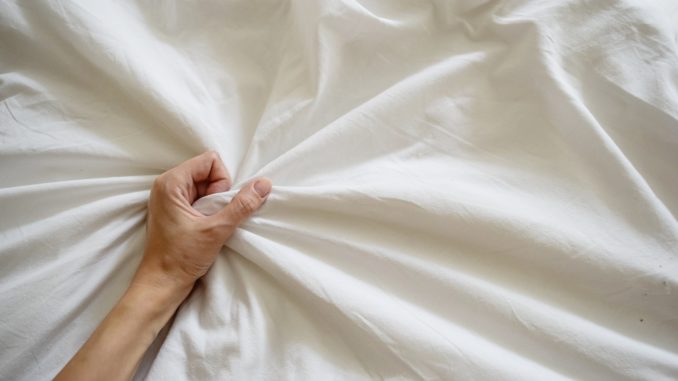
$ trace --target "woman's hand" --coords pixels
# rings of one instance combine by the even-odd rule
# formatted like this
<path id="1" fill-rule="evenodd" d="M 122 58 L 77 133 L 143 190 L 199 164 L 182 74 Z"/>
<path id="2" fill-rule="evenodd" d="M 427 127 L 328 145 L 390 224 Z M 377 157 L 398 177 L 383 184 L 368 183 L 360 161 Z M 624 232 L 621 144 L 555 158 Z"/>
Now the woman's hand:
<path id="1" fill-rule="evenodd" d="M 205 216 L 191 206 L 198 198 L 214 193 L 230 190 L 231 181 L 228 173 L 217 153 L 210 151 L 193 158 L 162 174 L 154 182 L 149 202 L 147 228 L 147 242 L 144 257 L 133 282 L 153 287 L 170 288 L 179 293 L 188 293 L 197 279 L 204 275 L 212 264 L 224 243 L 231 235 L 238 224 L 254 212 L 262 205 L 271 189 L 271 182 L 266 179 L 258 179 L 246 185 L 222 211 L 210 216 Z"/>
<path id="2" fill-rule="evenodd" d="M 190 292 L 196 280 L 205 274 L 212 264 L 225 241 L 229 238 L 238 224 L 262 205 L 271 189 L 271 182 L 266 179 L 258 179 L 245 186 L 222 211 L 210 216 L 203 215 L 191 206 L 195 200 L 203 196 L 228 190 L 231 184 L 229 175 L 216 152 L 207 152 L 183 163 L 159 176 L 153 184 L 149 202 L 147 228 L 147 241 L 143 259 L 133 280 L 126 292 L 83 346 L 58 375 L 54 380 L 130 380 L 142 357 L 159 332 Z"/>

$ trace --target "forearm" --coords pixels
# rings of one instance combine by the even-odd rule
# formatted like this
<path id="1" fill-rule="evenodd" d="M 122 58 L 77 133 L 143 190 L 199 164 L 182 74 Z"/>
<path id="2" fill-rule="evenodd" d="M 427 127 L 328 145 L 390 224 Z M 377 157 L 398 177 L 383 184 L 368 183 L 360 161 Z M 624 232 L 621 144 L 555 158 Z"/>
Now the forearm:
<path id="1" fill-rule="evenodd" d="M 143 283 L 133 282 L 126 292 L 85 344 L 54 380 L 90 380 L 95 379 L 118 380 L 129 380 L 133 375 L 142 357 L 159 332 L 171 317 L 190 290 L 174 290 L 157 287 L 150 287 Z"/>

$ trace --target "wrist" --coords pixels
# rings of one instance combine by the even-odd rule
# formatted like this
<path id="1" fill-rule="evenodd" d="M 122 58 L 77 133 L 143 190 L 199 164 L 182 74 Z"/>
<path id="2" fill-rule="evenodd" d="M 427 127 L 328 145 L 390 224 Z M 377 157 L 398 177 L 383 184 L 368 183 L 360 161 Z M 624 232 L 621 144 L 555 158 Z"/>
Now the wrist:
<path id="1" fill-rule="evenodd" d="M 129 286 L 126 295 L 129 294 L 131 298 L 138 300 L 142 300 L 146 303 L 151 304 L 151 307 L 162 306 L 172 306 L 176 309 L 190 293 L 193 287 L 194 283 L 170 278 L 169 279 L 163 274 L 156 272 L 147 272 L 140 268 L 137 272 Z"/>
<path id="2" fill-rule="evenodd" d="M 184 271 L 173 261 L 174 255 L 168 255 L 164 252 L 147 246 L 144 257 L 132 281 L 132 285 L 145 288 L 152 289 L 161 296 L 168 298 L 179 298 L 179 304 L 190 293 L 197 279 Z"/>
<path id="3" fill-rule="evenodd" d="M 135 277 L 118 304 L 122 308 L 128 311 L 132 311 L 137 315 L 140 320 L 148 322 L 154 327 L 154 331 L 159 331 L 168 321 L 191 291 L 190 288 L 159 287 L 159 286 L 146 280 Z"/>

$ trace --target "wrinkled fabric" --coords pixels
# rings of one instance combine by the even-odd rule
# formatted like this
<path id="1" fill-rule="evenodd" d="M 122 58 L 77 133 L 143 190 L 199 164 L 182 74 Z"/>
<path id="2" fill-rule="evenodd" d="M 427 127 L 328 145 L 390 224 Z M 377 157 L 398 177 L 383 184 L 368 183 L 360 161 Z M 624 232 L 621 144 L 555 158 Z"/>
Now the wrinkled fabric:
<path id="1" fill-rule="evenodd" d="M 144 244 L 146 204 L 154 176 L 207 149 L 217 150 L 234 178 L 234 190 L 197 200 L 195 207 L 206 215 L 221 209 L 244 183 L 260 175 L 271 178 L 275 187 L 264 207 L 239 228 L 142 363 L 136 379 L 162 380 L 561 380 L 665 380 L 678 379 L 678 6 L 672 0 L 454 1 L 238 1 L 185 2 L 3 1 L 0 10 L 0 380 L 49 380 L 73 355 L 122 294 L 138 265 Z"/>

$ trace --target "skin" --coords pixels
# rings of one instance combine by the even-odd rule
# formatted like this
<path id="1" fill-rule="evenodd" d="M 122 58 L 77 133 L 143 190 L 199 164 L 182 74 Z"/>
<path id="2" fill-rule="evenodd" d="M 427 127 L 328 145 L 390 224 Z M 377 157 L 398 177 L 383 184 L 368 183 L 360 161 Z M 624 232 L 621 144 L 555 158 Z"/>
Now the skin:
<path id="1" fill-rule="evenodd" d="M 243 187 L 230 203 L 218 213 L 208 216 L 202 214 L 190 206 L 200 197 L 229 190 L 231 185 L 230 176 L 217 153 L 210 151 L 195 157 L 164 173 L 155 179 L 151 192 L 148 207 L 147 230 L 147 240 L 142 261 L 131 283 L 125 293 L 83 346 L 57 376 L 54 380 L 131 380 L 142 357 L 161 329 L 169 320 L 200 278 L 208 271 L 226 240 L 231 236 L 238 224 L 255 212 L 264 202 L 271 190 L 271 181 L 264 178 L 257 179 Z"/>

